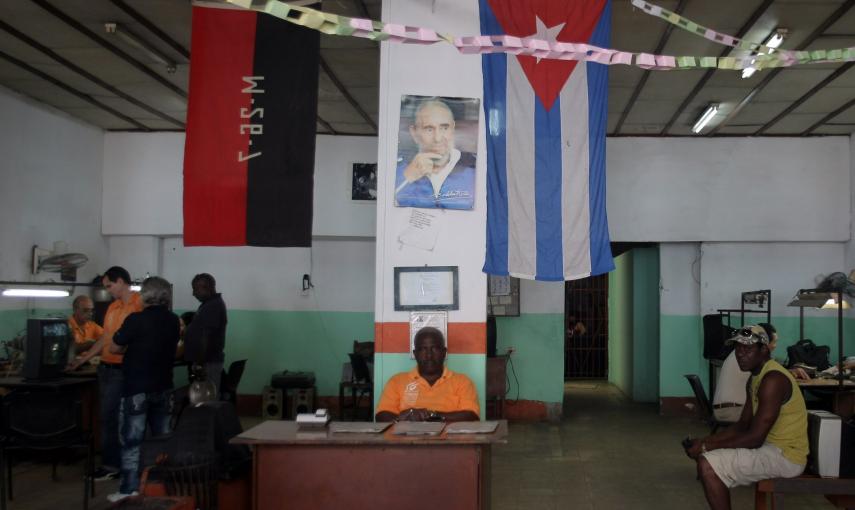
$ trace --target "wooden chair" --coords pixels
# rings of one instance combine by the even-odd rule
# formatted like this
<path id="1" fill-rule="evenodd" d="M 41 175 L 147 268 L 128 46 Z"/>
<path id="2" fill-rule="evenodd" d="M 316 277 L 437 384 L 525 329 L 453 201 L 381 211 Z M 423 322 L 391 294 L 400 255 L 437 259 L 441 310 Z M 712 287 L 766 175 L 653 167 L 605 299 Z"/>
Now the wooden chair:
<path id="1" fill-rule="evenodd" d="M 725 426 L 732 425 L 733 422 L 720 421 L 715 418 L 712 405 L 704 390 L 703 385 L 698 375 L 694 374 L 687 374 L 683 376 L 688 380 L 697 402 L 698 410 L 698 414 L 701 419 L 711 427 L 711 432 L 715 433 L 720 427 Z"/>

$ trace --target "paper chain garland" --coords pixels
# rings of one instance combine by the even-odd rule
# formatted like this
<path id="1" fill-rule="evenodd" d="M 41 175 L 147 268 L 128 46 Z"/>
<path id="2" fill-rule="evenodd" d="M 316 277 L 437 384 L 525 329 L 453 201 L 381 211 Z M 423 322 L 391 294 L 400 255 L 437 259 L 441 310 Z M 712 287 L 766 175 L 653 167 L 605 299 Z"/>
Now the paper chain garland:
<path id="1" fill-rule="evenodd" d="M 632 4 L 647 14 L 658 17 L 682 29 L 717 43 L 753 52 L 745 57 L 678 56 L 626 52 L 584 44 L 547 41 L 530 37 L 522 38 L 508 35 L 488 36 L 483 35 L 461 37 L 437 32 L 431 29 L 342 16 L 291 4 L 278 0 L 225 0 L 230 4 L 271 15 L 289 22 L 331 35 L 359 37 L 372 40 L 424 45 L 445 42 L 454 46 L 463 54 L 505 53 L 548 59 L 586 61 L 609 65 L 634 65 L 642 69 L 661 70 L 678 70 L 708 68 L 738 71 L 750 66 L 759 69 L 793 66 L 797 64 L 855 62 L 855 47 L 828 50 L 798 51 L 775 49 L 716 32 L 668 10 L 642 0 L 632 0 Z"/>

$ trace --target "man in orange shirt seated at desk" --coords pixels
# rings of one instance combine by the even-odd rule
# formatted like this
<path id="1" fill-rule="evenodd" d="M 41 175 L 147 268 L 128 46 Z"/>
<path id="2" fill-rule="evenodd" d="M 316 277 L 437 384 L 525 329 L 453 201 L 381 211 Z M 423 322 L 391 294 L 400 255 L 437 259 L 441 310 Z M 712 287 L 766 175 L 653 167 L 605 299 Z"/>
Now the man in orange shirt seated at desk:
<path id="1" fill-rule="evenodd" d="M 73 302 L 73 312 L 68 321 L 69 327 L 73 335 L 74 341 L 74 351 L 76 355 L 89 349 L 100 338 L 103 333 L 103 328 L 92 320 L 94 309 L 94 304 L 91 298 L 85 295 L 80 295 L 75 298 Z"/>
<path id="2" fill-rule="evenodd" d="M 442 332 L 435 328 L 428 327 L 417 331 L 414 340 L 414 351 L 417 367 L 410 371 L 397 374 L 391 377 L 385 386 L 377 408 L 376 418 L 377 422 L 402 421 L 479 421 L 479 408 L 477 392 L 473 383 L 467 376 L 450 371 L 444 365 L 447 352 Z"/>

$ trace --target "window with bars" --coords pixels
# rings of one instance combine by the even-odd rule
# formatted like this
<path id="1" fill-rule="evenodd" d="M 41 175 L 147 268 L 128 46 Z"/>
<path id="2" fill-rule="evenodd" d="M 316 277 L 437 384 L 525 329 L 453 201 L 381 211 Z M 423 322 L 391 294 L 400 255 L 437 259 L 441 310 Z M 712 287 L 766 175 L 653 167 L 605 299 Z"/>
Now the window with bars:
<path id="1" fill-rule="evenodd" d="M 595 379 L 606 378 L 608 373 L 608 273 L 579 280 L 565 282 L 565 379 Z"/>

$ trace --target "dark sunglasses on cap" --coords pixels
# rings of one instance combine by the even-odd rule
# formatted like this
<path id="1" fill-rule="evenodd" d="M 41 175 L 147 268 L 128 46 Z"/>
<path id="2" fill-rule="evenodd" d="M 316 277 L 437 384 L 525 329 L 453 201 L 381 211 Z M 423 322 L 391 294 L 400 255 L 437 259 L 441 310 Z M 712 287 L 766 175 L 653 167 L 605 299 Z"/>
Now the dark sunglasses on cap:
<path id="1" fill-rule="evenodd" d="M 768 343 L 768 338 L 766 335 L 758 333 L 754 331 L 749 327 L 743 327 L 736 332 L 736 336 L 748 338 L 756 338 L 760 342 L 764 343 Z"/>

